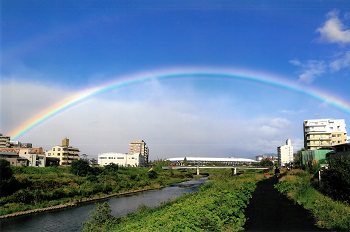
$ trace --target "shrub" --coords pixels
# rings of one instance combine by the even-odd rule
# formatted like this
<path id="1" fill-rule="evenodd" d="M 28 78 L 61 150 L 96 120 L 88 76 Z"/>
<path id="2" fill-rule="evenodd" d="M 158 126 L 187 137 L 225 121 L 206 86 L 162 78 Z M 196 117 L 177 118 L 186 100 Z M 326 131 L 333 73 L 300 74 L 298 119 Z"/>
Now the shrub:
<path id="1" fill-rule="evenodd" d="M 156 171 L 152 170 L 150 172 L 149 170 L 148 177 L 151 179 L 157 179 L 158 177 L 158 175 Z"/>
<path id="2" fill-rule="evenodd" d="M 107 202 L 106 202 L 102 204 L 98 204 L 97 207 L 96 211 L 89 212 L 92 218 L 92 220 L 84 223 L 82 231 L 106 231 L 106 229 L 117 222 L 117 219 L 113 216 L 111 214 L 111 209 Z"/>
<path id="3" fill-rule="evenodd" d="M 338 200 L 349 202 L 350 204 L 350 158 L 342 157 L 338 159 L 330 159 L 330 168 L 324 171 L 322 176 L 322 180 L 320 190 L 326 194 Z"/>
<path id="4" fill-rule="evenodd" d="M 321 228 L 325 228 L 336 231 L 350 231 L 350 209 L 349 205 L 339 202 L 335 201 L 328 197 L 323 195 L 315 189 L 314 189 L 310 183 L 311 175 L 304 171 L 305 175 L 300 172 L 293 173 L 291 172 L 281 178 L 279 183 L 274 186 L 279 190 L 284 193 L 294 201 L 301 205 L 308 210 L 310 210 L 314 216 L 317 222 L 316 224 Z"/>
<path id="5" fill-rule="evenodd" d="M 91 173 L 92 169 L 89 165 L 88 161 L 84 160 L 75 160 L 77 161 L 73 161 L 70 168 L 71 173 L 72 173 L 78 176 L 86 176 L 90 171 Z"/>

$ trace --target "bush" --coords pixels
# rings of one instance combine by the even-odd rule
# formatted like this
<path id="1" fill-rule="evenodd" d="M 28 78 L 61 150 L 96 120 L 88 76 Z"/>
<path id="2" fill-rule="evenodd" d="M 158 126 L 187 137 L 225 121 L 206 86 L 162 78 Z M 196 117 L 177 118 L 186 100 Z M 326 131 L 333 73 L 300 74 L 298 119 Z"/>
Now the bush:
<path id="1" fill-rule="evenodd" d="M 344 201 L 350 203 L 350 158 L 342 157 L 338 159 L 331 159 L 329 164 L 330 168 L 324 171 L 322 176 L 322 180 L 320 190 L 326 194 L 337 200 Z"/>
<path id="2" fill-rule="evenodd" d="M 92 168 L 89 165 L 88 161 L 84 160 L 75 160 L 77 161 L 73 161 L 70 168 L 71 173 L 72 173 L 78 176 L 85 176 L 89 173 L 92 172 Z"/>
<path id="3" fill-rule="evenodd" d="M 300 171 L 295 173 L 291 172 L 281 178 L 279 183 L 274 186 L 281 192 L 287 195 L 295 202 L 301 205 L 308 210 L 311 211 L 316 220 L 316 224 L 320 227 L 329 229 L 333 231 L 350 231 L 350 208 L 348 204 L 335 201 L 328 197 L 323 195 L 315 189 L 312 186 L 310 182 L 312 175 L 304 171 L 305 175 Z"/>
<path id="4" fill-rule="evenodd" d="M 152 170 L 150 172 L 149 170 L 148 177 L 151 179 L 157 179 L 158 177 L 158 175 L 156 171 Z"/>
<path id="5" fill-rule="evenodd" d="M 82 231 L 106 231 L 109 227 L 117 222 L 117 219 L 113 216 L 111 214 L 111 209 L 107 202 L 106 202 L 102 204 L 98 204 L 97 207 L 96 211 L 89 212 L 92 218 L 92 220 L 84 223 Z"/>

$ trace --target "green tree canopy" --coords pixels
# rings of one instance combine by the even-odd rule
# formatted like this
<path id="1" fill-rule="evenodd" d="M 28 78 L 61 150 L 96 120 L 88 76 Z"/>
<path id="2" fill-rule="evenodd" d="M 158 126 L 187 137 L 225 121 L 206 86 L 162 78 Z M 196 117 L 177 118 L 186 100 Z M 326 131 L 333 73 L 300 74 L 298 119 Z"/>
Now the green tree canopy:
<path id="1" fill-rule="evenodd" d="M 5 182 L 10 181 L 13 175 L 13 174 L 12 170 L 10 166 L 10 162 L 5 159 L 0 159 L 0 177 L 1 185 Z"/>
<path id="2" fill-rule="evenodd" d="M 260 166 L 265 167 L 272 167 L 274 165 L 272 161 L 268 159 L 262 159 L 260 162 Z"/>
<path id="3" fill-rule="evenodd" d="M 88 161 L 86 160 L 75 160 L 77 161 L 73 161 L 70 168 L 71 173 L 72 173 L 78 176 L 85 176 L 92 171 L 92 169 L 89 165 Z"/>

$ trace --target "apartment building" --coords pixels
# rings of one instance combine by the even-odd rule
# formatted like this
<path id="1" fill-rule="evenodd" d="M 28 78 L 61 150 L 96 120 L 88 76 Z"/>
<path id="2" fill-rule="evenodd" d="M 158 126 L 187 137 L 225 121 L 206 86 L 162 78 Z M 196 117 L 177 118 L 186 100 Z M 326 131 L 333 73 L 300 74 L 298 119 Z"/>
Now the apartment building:
<path id="1" fill-rule="evenodd" d="M 277 147 L 278 161 L 278 166 L 285 166 L 290 163 L 293 162 L 294 158 L 293 151 L 293 147 L 291 144 L 291 140 L 289 139 L 287 139 L 285 145 Z"/>
<path id="2" fill-rule="evenodd" d="M 118 153 L 112 152 L 108 152 L 110 153 L 102 153 L 98 155 L 98 163 L 100 166 L 104 166 L 113 163 L 119 165 L 117 166 L 122 166 L 126 167 L 130 166 L 131 167 L 142 167 L 145 165 L 144 160 L 144 156 L 139 153 L 129 154 Z"/>
<path id="3" fill-rule="evenodd" d="M 17 154 L 18 158 L 23 159 L 21 160 L 26 159 L 27 161 L 25 166 L 41 167 L 45 167 L 46 163 L 46 157 L 41 147 L 37 148 L 16 147 L 10 147 L 12 148 L 0 148 L 0 152 L 8 153 Z M 22 167 L 23 166 L 23 162 L 21 162 Z"/>
<path id="4" fill-rule="evenodd" d="M 70 139 L 66 138 L 62 140 L 62 145 L 60 146 L 54 146 L 52 149 L 45 152 L 48 159 L 49 158 L 58 158 L 59 160 L 59 165 L 65 166 L 69 166 L 75 160 L 79 160 L 80 158 L 80 150 L 77 148 L 76 148 L 69 146 L 69 140 Z"/>
<path id="5" fill-rule="evenodd" d="M 340 144 L 346 143 L 348 138 L 347 135 L 345 120 L 343 119 L 313 119 L 311 120 L 304 120 L 303 126 L 304 134 L 304 148 L 308 150 L 326 149 L 330 149 L 332 146 Z"/>
<path id="6" fill-rule="evenodd" d="M 133 154 L 138 153 L 136 154 L 141 154 L 144 158 L 145 165 L 147 165 L 149 161 L 149 151 L 148 147 L 144 141 L 142 140 L 132 140 L 129 144 L 129 153 L 127 154 Z"/>
<path id="7" fill-rule="evenodd" d="M 10 147 L 10 136 L 6 136 L 2 134 L 0 134 L 0 148 L 6 148 Z"/>

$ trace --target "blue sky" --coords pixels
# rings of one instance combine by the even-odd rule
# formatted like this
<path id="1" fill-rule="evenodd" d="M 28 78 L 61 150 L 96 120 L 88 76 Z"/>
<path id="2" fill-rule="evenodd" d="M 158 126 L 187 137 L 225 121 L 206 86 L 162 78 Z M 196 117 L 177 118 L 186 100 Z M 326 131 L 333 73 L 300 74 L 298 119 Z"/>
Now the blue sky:
<path id="1" fill-rule="evenodd" d="M 282 81 L 293 83 L 305 89 L 314 89 L 336 96 L 349 104 L 350 100 L 350 2 L 344 1 L 236 1 L 141 1 L 15 1 L 3 0 L 1 4 L 1 110 L 0 132 L 8 135 L 22 124 L 42 111 L 79 91 L 135 73 L 170 69 L 193 68 L 239 69 L 276 76 Z M 72 145 L 78 147 L 91 158 L 102 152 L 127 152 L 129 140 L 144 139 L 149 146 L 151 159 L 190 155 L 224 157 L 251 157 L 265 153 L 275 153 L 277 146 L 284 145 L 287 138 L 291 139 L 296 151 L 303 146 L 302 124 L 304 119 L 323 118 L 341 118 L 350 121 L 349 113 L 330 104 L 287 89 L 253 81 L 219 78 L 189 78 L 157 79 L 112 90 L 93 97 L 51 118 L 23 135 L 19 140 L 49 149 L 60 142 L 64 137 L 69 137 Z"/>

